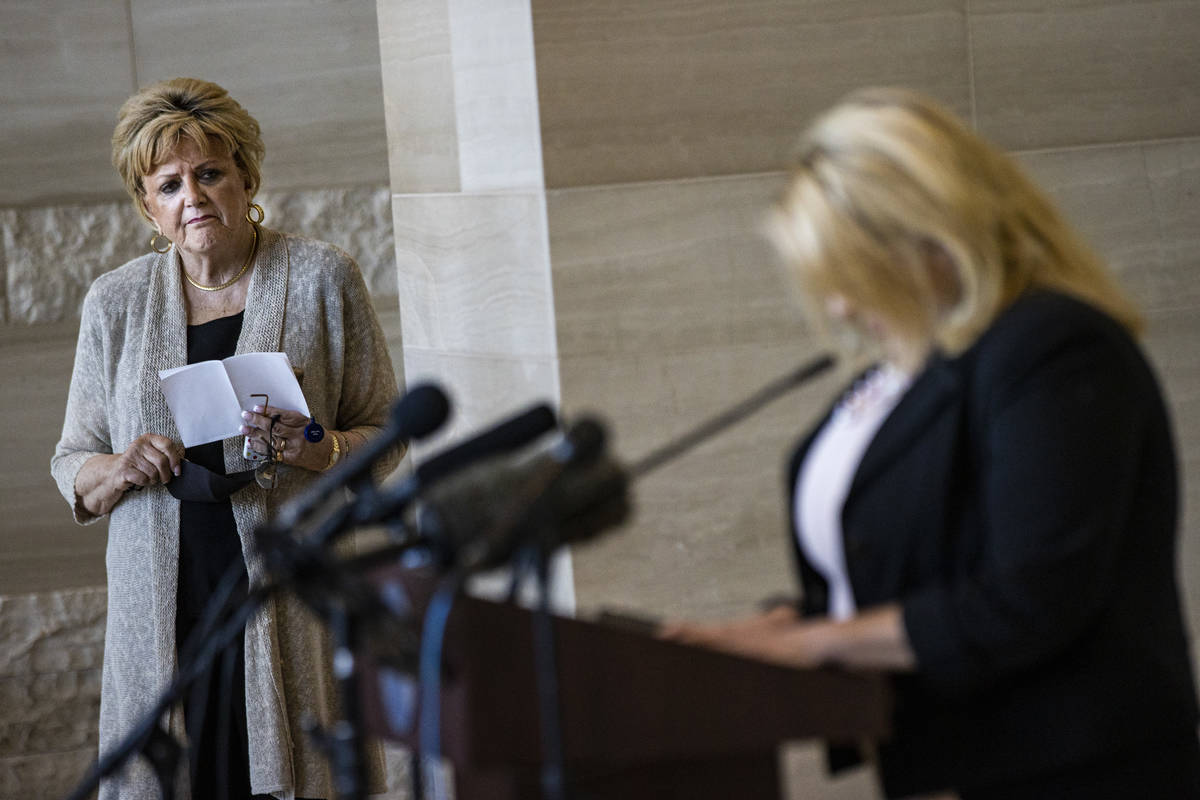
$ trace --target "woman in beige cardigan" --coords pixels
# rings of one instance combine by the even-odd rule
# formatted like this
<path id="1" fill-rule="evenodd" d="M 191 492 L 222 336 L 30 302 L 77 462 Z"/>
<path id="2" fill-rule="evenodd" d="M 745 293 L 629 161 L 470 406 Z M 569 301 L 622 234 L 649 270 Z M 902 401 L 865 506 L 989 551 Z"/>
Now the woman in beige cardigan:
<path id="1" fill-rule="evenodd" d="M 263 228 L 263 210 L 252 202 L 260 183 L 259 165 L 264 151 L 257 122 L 219 86 L 195 79 L 173 79 L 143 89 L 124 103 L 113 139 L 113 159 L 138 210 L 155 228 L 150 252 L 96 279 L 85 300 L 63 432 L 52 461 L 52 473 L 80 524 L 108 516 L 108 610 L 100 725 L 101 752 L 112 748 L 137 724 L 178 668 L 178 653 L 219 576 L 232 564 L 244 564 L 251 586 L 265 578 L 249 537 L 287 501 L 383 425 L 397 388 L 383 337 L 358 268 L 346 254 L 331 246 Z M 270 601 L 247 625 L 232 684 L 208 683 L 169 715 L 168 730 L 191 745 L 190 793 L 198 800 L 228 786 L 228 797 L 331 798 L 333 794 L 328 766 L 300 728 L 306 714 L 328 725 L 337 711 L 327 635 L 313 615 L 288 595 Z M 159 385 L 158 371 L 196 361 L 253 351 L 285 352 L 298 374 L 313 417 L 266 406 L 244 415 L 243 436 L 184 449 Z M 175 498 L 169 490 L 185 459 L 221 474 L 253 469 L 243 447 L 279 460 L 276 486 L 250 484 L 215 502 Z M 101 797 L 128 800 L 158 795 L 150 769 L 138 761 L 101 787 Z M 382 790 L 382 761 L 372 752 L 372 791 Z M 395 466 L 394 458 L 376 468 L 381 476 Z"/>

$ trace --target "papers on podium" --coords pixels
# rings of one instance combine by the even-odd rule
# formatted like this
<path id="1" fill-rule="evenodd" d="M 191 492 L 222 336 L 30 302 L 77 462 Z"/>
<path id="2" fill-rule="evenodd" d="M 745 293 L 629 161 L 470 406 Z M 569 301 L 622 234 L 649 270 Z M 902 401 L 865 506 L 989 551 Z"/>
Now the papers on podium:
<path id="1" fill-rule="evenodd" d="M 212 360 L 160 371 L 160 383 L 185 448 L 240 435 L 241 412 L 264 403 L 263 398 L 251 396 L 268 394 L 270 407 L 299 411 L 307 416 L 311 414 L 286 354 L 281 352 L 247 353 L 233 356 L 220 361 Z"/>

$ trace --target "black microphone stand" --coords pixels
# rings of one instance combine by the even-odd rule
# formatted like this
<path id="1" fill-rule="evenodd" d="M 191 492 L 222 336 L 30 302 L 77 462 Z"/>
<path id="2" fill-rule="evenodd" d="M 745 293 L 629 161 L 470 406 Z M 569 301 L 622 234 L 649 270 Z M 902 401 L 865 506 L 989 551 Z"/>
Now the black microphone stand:
<path id="1" fill-rule="evenodd" d="M 543 759 L 541 778 L 543 797 L 547 800 L 566 800 L 569 796 L 557 661 L 557 645 L 550 602 L 549 559 L 552 551 L 538 545 L 533 554 L 538 600 L 532 616 L 532 629 Z"/>
<path id="2" fill-rule="evenodd" d="M 309 734 L 327 750 L 334 779 L 334 786 L 339 800 L 365 800 L 367 783 L 366 765 L 364 761 L 361 732 L 362 713 L 355 657 L 360 639 L 356 616 L 341 599 L 334 598 L 326 604 L 324 611 L 334 642 L 334 677 L 338 684 L 342 718 L 335 723 L 330 731 L 322 732 L 315 725 Z"/>
<path id="3" fill-rule="evenodd" d="M 261 545 L 269 550 L 275 574 L 286 576 L 280 585 L 290 589 L 328 624 L 333 644 L 333 674 L 338 687 L 341 716 L 327 731 L 312 721 L 305 730 L 329 760 L 338 800 L 367 800 L 367 767 L 364 755 L 362 695 L 357 660 L 376 631 L 370 623 L 393 623 L 385 635 L 390 641 L 390 654 L 403 660 L 406 671 L 413 671 L 420 642 L 411 626 L 416 620 L 399 618 L 361 574 L 373 565 L 393 563 L 412 548 L 425 546 L 417 537 L 385 546 L 353 558 L 339 561 L 328 558 L 323 546 L 337 537 L 350 523 L 350 515 L 341 508 L 319 526 L 317 534 L 304 543 L 282 536 Z"/>
<path id="4" fill-rule="evenodd" d="M 639 478 L 663 465 L 672 461 L 694 447 L 753 414 L 771 402 L 822 374 L 834 366 L 835 360 L 828 354 L 817 357 L 762 387 L 754 393 L 733 406 L 704 421 L 681 436 L 656 449 L 633 464 L 628 471 L 631 478 Z"/>

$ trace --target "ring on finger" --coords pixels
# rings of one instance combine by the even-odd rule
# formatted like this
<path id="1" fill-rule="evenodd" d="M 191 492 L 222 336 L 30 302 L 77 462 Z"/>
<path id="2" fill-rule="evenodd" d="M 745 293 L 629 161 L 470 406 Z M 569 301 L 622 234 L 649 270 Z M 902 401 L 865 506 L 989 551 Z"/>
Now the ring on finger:
<path id="1" fill-rule="evenodd" d="M 271 439 L 271 446 L 274 451 L 282 452 L 286 447 L 287 441 L 284 437 L 272 436 Z"/>

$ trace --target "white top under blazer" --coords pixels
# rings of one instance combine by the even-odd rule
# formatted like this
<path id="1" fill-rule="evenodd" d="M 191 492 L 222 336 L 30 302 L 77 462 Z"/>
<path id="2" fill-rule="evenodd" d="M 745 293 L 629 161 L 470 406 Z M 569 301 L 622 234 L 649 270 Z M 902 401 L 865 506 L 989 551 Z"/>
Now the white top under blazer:
<path id="1" fill-rule="evenodd" d="M 835 408 L 829 421 L 817 435 L 806 456 L 795 485 L 795 528 L 800 547 L 811 564 L 827 581 L 829 588 L 829 616 L 840 621 L 854 615 L 856 606 L 846 567 L 843 540 L 842 513 L 852 481 L 864 454 L 877 431 L 910 385 L 912 377 L 892 365 L 883 365 L 865 376 L 849 390 Z"/>

